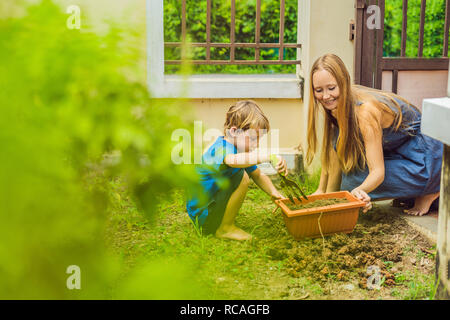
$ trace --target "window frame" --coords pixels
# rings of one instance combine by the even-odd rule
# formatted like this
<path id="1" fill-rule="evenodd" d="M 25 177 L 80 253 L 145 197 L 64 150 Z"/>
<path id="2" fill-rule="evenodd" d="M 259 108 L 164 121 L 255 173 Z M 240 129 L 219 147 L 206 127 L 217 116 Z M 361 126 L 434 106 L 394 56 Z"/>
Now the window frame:
<path id="1" fill-rule="evenodd" d="M 164 74 L 164 19 L 163 0 L 147 0 L 147 31 L 148 63 L 148 87 L 153 97 L 161 98 L 275 98 L 302 99 L 304 80 L 301 64 L 296 66 L 296 74 L 210 74 L 185 76 Z M 305 12 L 307 1 L 298 0 L 297 33 L 297 43 L 302 44 L 304 43 L 301 31 L 305 31 L 304 24 L 306 20 Z M 297 48 L 297 60 L 304 61 L 302 48 Z"/>

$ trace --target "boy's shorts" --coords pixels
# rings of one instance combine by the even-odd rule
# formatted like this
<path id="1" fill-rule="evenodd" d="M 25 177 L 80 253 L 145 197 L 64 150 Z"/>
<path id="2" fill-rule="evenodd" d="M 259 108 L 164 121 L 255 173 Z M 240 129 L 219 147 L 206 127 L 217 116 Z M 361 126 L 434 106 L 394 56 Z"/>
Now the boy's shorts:
<path id="1" fill-rule="evenodd" d="M 215 234 L 221 223 L 228 203 L 231 196 L 240 184 L 244 175 L 245 169 L 240 170 L 231 177 L 229 187 L 225 190 L 220 190 L 216 193 L 211 202 L 208 206 L 208 215 L 202 227 L 202 231 L 203 235 Z"/>

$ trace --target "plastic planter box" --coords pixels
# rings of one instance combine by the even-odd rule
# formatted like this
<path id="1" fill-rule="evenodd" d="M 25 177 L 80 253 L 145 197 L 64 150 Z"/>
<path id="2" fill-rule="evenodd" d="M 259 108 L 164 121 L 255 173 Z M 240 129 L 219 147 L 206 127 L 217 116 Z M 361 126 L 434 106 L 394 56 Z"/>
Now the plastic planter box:
<path id="1" fill-rule="evenodd" d="M 349 191 L 340 191 L 331 193 L 321 194 L 308 196 L 308 200 L 301 199 L 303 204 L 323 199 L 340 198 L 346 198 L 349 202 L 320 207 L 297 210 L 293 211 L 285 204 L 291 201 L 287 199 L 276 200 L 275 202 L 282 210 L 286 226 L 288 230 L 296 240 L 304 238 L 314 238 L 339 233 L 351 233 L 355 227 L 358 217 L 360 208 L 365 206 L 364 202 L 355 198 Z M 297 205 L 301 203 L 297 200 L 295 200 Z"/>

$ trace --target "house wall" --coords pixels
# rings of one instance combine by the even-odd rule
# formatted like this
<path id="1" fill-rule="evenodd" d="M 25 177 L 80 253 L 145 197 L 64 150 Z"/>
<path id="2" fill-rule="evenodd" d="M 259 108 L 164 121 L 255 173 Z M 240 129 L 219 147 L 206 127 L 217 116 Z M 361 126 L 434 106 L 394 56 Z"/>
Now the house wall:
<path id="1" fill-rule="evenodd" d="M 449 73 L 447 70 L 430 70 L 428 71 L 399 71 L 398 76 L 397 94 L 403 97 L 419 108 L 422 108 L 423 99 L 437 98 L 446 96 L 447 92 L 447 84 Z M 392 92 L 392 71 L 383 71 L 382 76 L 382 90 L 384 90 Z"/>
<path id="2" fill-rule="evenodd" d="M 306 146 L 307 115 L 309 99 L 309 89 L 310 85 L 309 74 L 312 65 L 317 58 L 327 53 L 333 53 L 339 56 L 345 64 L 353 80 L 354 70 L 354 42 L 349 39 L 349 25 L 351 20 L 355 20 L 355 0 L 308 0 L 302 2 L 303 10 L 301 14 L 301 34 L 303 44 L 302 57 L 303 67 L 305 74 L 305 97 L 304 95 L 305 106 L 302 106 L 302 132 L 299 138 L 302 144 Z M 320 165 L 320 155 L 318 154 L 315 158 L 308 171 L 316 170 Z M 321 134 L 318 135 L 319 143 L 321 140 Z"/>

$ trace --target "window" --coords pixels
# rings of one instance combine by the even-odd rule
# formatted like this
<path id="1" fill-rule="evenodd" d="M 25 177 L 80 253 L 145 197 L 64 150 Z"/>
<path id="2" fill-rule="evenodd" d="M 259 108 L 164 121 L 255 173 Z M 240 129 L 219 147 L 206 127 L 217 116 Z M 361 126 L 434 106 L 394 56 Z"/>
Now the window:
<path id="1" fill-rule="evenodd" d="M 266 0 L 240 1 L 236 7 L 236 0 L 204 0 L 198 1 L 174 0 L 147 0 L 148 9 L 149 83 L 152 94 L 157 97 L 184 96 L 195 98 L 301 98 L 303 81 L 301 75 L 301 48 L 298 23 L 299 3 L 295 0 L 286 0 L 272 1 Z M 182 62 L 182 45 L 189 39 L 191 51 L 189 58 L 183 57 L 192 64 L 193 74 L 186 79 L 178 73 Z M 264 12 L 270 12 L 270 19 L 266 19 Z M 290 15 L 285 19 L 287 10 Z M 273 29 L 276 24 L 279 30 Z M 223 31 L 228 27 L 228 32 Z"/>

